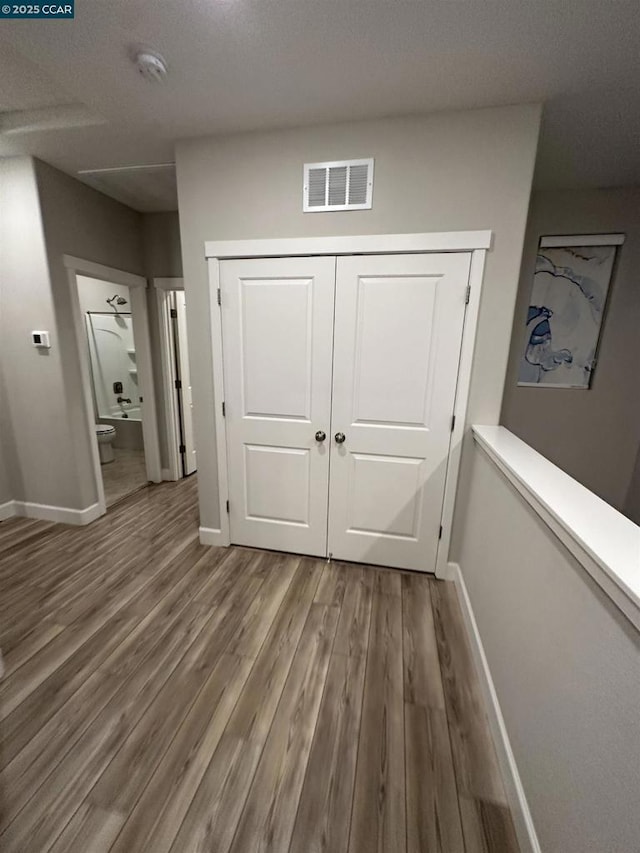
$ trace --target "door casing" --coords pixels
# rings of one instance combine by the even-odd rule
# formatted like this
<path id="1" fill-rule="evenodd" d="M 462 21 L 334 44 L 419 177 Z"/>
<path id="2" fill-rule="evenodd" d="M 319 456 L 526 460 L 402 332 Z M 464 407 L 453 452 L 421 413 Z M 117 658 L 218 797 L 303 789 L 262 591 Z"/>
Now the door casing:
<path id="1" fill-rule="evenodd" d="M 176 316 L 174 322 L 176 361 L 179 371 L 180 387 L 179 395 L 180 399 L 180 425 L 184 447 L 184 452 L 180 452 L 182 469 L 185 477 L 196 472 L 197 465 L 193 424 L 193 409 L 192 384 L 187 342 L 188 338 L 186 315 L 186 307 L 184 289 L 173 293 L 176 311 Z"/>
<path id="2" fill-rule="evenodd" d="M 409 234 L 399 234 L 236 241 L 206 241 L 205 250 L 209 272 L 211 317 L 211 351 L 214 385 L 217 467 L 218 473 L 220 528 L 200 528 L 200 541 L 205 544 L 227 547 L 230 543 L 229 522 L 227 511 L 228 487 L 226 426 L 223 413 L 224 383 L 221 311 L 218 300 L 220 285 L 220 262 L 229 259 L 364 254 L 405 254 L 455 252 L 471 252 L 469 298 L 464 324 L 454 410 L 455 420 L 447 466 L 442 518 L 442 532 L 436 558 L 436 577 L 448 578 L 448 558 L 462 442 L 466 427 L 467 409 L 486 253 L 491 247 L 492 231 L 486 230 Z"/>
<path id="3" fill-rule="evenodd" d="M 175 356 L 171 331 L 170 306 L 170 292 L 184 289 L 184 281 L 182 277 L 163 277 L 153 279 L 156 297 L 161 361 L 161 370 L 163 393 L 163 413 L 168 450 L 168 467 L 162 470 L 162 480 L 176 481 L 182 478 L 182 468 L 179 447 L 179 421 L 175 396 Z"/>
<path id="4" fill-rule="evenodd" d="M 86 344 L 86 330 L 80 306 L 77 277 L 81 275 L 129 287 L 134 335 L 140 381 L 144 391 L 142 425 L 146 470 L 148 479 L 152 482 L 161 482 L 161 469 L 155 393 L 146 294 L 147 280 L 138 275 L 73 256 L 64 254 L 62 258 L 67 274 L 68 295 L 70 303 L 78 362 L 80 368 L 83 409 L 84 418 L 77 426 L 89 435 L 92 458 L 92 470 L 97 501 L 86 523 L 106 514 L 106 506 L 97 439 L 95 431 L 95 419 L 88 350 Z M 72 418 L 72 429 L 76 429 L 75 422 Z"/>
<path id="5" fill-rule="evenodd" d="M 168 459 L 168 467 L 162 470 L 162 480 L 177 481 L 184 476 L 180 443 L 181 422 L 176 399 L 176 381 L 178 377 L 176 370 L 176 359 L 187 360 L 187 352 L 176 353 L 173 337 L 171 311 L 172 294 L 184 293 L 184 279 L 180 277 L 160 277 L 152 279 L 156 295 L 156 303 L 160 349 L 161 371 L 163 394 L 163 415 L 167 439 Z"/>

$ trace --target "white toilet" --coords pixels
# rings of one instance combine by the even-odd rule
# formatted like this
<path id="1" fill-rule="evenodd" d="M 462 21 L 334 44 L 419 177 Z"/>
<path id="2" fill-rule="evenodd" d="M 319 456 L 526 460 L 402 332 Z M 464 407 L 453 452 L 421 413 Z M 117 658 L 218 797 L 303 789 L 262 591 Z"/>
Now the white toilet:
<path id="1" fill-rule="evenodd" d="M 114 461 L 115 457 L 114 450 L 112 444 L 116 436 L 116 430 L 114 426 L 106 424 L 96 424 L 95 427 L 97 437 L 99 454 L 101 464 L 105 464 Z"/>

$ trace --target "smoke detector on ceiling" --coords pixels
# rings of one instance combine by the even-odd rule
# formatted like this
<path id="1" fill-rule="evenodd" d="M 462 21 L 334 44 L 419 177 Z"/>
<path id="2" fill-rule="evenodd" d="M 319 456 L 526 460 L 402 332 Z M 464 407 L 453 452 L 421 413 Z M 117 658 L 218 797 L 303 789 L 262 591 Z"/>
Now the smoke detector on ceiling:
<path id="1" fill-rule="evenodd" d="M 163 57 L 157 51 L 143 49 L 136 52 L 134 58 L 135 65 L 142 76 L 146 79 L 153 82 L 162 82 L 168 73 L 167 65 Z"/>

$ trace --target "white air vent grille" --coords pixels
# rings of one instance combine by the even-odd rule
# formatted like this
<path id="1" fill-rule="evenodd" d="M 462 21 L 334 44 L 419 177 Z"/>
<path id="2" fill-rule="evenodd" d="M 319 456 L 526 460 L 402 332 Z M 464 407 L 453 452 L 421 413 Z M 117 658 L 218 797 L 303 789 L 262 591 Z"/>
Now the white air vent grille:
<path id="1" fill-rule="evenodd" d="M 368 209 L 372 208 L 373 174 L 373 159 L 304 164 L 303 212 L 321 212 L 347 210 Z"/>

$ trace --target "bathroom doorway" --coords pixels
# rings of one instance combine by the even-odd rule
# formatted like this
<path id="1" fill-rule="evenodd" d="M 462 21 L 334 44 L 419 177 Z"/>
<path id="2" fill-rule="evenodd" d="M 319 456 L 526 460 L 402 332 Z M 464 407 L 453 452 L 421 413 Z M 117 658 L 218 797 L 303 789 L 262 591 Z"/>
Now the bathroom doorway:
<path id="1" fill-rule="evenodd" d="M 157 428 L 146 295 L 146 280 L 142 277 L 72 258 L 65 258 L 70 280 L 72 305 L 83 381 L 87 425 L 93 449 L 96 492 L 103 512 L 128 495 L 161 479 Z"/>
<path id="2" fill-rule="evenodd" d="M 85 320 L 91 375 L 91 382 L 98 446 L 106 507 L 148 484 L 145 462 L 141 404 L 135 341 L 128 288 L 78 275 L 78 287 L 81 307 Z M 102 302 L 107 310 L 95 310 Z"/>

